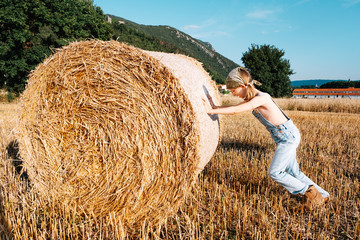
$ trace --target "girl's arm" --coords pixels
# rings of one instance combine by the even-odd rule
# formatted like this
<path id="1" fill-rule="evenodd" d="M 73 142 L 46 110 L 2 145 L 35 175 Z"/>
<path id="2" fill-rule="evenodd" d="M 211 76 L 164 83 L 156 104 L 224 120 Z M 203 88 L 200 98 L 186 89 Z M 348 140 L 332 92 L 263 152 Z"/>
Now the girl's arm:
<path id="1" fill-rule="evenodd" d="M 246 111 L 252 110 L 262 105 L 266 102 L 268 96 L 264 95 L 260 95 L 255 97 L 249 101 L 243 102 L 237 105 L 225 107 L 220 107 L 216 106 L 214 107 L 210 107 L 206 100 L 202 99 L 204 105 L 207 113 L 210 114 L 219 114 L 230 115 Z"/>
<path id="2" fill-rule="evenodd" d="M 211 96 L 208 94 L 206 94 L 207 97 L 211 106 L 211 108 L 216 109 L 216 108 L 220 108 L 220 106 L 216 106 L 213 101 Z"/>

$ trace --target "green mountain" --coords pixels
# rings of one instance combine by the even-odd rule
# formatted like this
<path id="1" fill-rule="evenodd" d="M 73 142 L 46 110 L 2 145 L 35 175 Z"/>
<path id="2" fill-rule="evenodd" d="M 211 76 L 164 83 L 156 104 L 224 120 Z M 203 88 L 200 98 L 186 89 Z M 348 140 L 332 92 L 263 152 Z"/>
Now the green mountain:
<path id="1" fill-rule="evenodd" d="M 328 82 L 335 81 L 346 81 L 344 80 L 336 80 L 318 79 L 313 79 L 309 80 L 299 80 L 291 81 L 291 85 L 294 87 L 301 87 L 299 88 L 306 86 L 304 87 L 309 87 L 313 86 L 313 87 L 317 86 L 318 87 Z"/>
<path id="2" fill-rule="evenodd" d="M 172 53 L 180 53 L 194 58 L 201 62 L 203 66 L 217 83 L 224 83 L 227 75 L 232 69 L 239 65 L 218 53 L 215 50 L 210 43 L 199 40 L 194 38 L 189 35 L 182 32 L 175 28 L 168 26 L 161 26 L 141 25 L 117 16 L 107 15 L 111 18 L 114 35 L 114 39 L 146 50 L 157 51 Z"/>
<path id="3" fill-rule="evenodd" d="M 359 87 L 360 83 L 360 80 L 350 80 L 352 81 L 346 80 L 338 80 L 318 79 L 313 79 L 311 80 L 300 80 L 292 81 L 291 83 L 292 87 L 297 88 L 310 88 L 321 87 L 323 84 L 325 88 L 326 87 L 332 88 L 337 87 L 341 88 L 354 87 Z"/>

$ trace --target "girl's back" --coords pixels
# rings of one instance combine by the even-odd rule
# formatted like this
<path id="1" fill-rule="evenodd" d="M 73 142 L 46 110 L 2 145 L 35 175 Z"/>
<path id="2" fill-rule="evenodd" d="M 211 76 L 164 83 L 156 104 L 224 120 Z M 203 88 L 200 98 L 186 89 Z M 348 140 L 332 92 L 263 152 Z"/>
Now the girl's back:
<path id="1" fill-rule="evenodd" d="M 269 122 L 273 125 L 276 126 L 280 125 L 288 121 L 288 119 L 280 109 L 276 103 L 274 102 L 269 94 L 261 92 L 259 92 L 259 94 L 251 100 L 255 100 L 257 98 L 263 98 L 261 102 L 264 103 L 254 109 L 254 111 L 256 111 L 260 112 L 263 117 Z"/>

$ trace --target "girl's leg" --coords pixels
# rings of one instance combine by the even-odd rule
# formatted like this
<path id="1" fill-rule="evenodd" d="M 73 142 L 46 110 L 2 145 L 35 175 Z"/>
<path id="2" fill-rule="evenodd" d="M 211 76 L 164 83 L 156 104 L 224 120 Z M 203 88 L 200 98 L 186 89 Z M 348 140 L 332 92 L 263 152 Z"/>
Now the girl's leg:
<path id="1" fill-rule="evenodd" d="M 299 180 L 307 185 L 313 185 L 321 194 L 324 198 L 329 196 L 329 193 L 316 184 L 309 178 L 303 173 L 300 171 L 298 163 L 296 160 L 296 155 L 295 157 L 289 165 L 286 171 L 295 178 Z M 306 192 L 301 192 L 301 194 L 304 194 Z"/>
<path id="2" fill-rule="evenodd" d="M 299 166 L 296 159 L 296 154 L 297 144 L 279 143 L 275 152 L 275 154 L 269 168 L 269 174 L 272 179 L 277 182 L 285 188 L 292 194 L 300 194 L 304 195 L 306 190 L 308 189 L 309 185 L 314 185 L 318 191 L 322 194 L 323 197 L 328 197 L 330 194 L 320 187 L 299 170 Z"/>
<path id="3" fill-rule="evenodd" d="M 304 194 L 309 186 L 309 184 L 303 182 L 291 175 L 287 171 L 289 170 L 289 166 L 293 164 L 294 158 L 296 162 L 296 152 L 297 144 L 279 143 L 278 142 L 275 154 L 269 168 L 269 174 L 272 179 L 288 190 L 291 194 L 297 194 L 299 193 Z"/>

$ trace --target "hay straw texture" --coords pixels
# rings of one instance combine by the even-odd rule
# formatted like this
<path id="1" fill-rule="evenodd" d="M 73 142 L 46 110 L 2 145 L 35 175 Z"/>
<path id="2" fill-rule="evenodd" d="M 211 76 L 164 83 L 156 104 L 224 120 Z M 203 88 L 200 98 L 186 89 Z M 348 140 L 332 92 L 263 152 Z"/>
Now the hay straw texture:
<path id="1" fill-rule="evenodd" d="M 149 55 L 159 60 L 163 65 L 169 69 L 180 82 L 191 103 L 195 113 L 198 124 L 199 122 L 200 142 L 199 152 L 200 154 L 200 161 L 197 167 L 197 173 L 201 172 L 205 166 L 210 160 L 214 153 L 218 145 L 219 137 L 219 120 L 217 115 L 209 116 L 205 111 L 201 98 L 206 98 L 206 93 L 212 96 L 213 101 L 217 106 L 221 102 L 218 93 L 218 91 L 214 82 L 202 66 L 201 63 L 194 59 L 183 55 L 158 52 L 144 51 Z"/>
<path id="2" fill-rule="evenodd" d="M 207 143 L 200 141 L 200 123 L 198 110 L 209 122 L 217 124 L 217 119 L 213 120 L 200 109 L 200 99 L 195 100 L 199 103 L 194 107 L 177 77 L 184 75 L 175 73 L 179 68 L 167 68 L 158 60 L 141 50 L 115 41 L 106 42 L 94 40 L 73 43 L 59 50 L 41 64 L 32 72 L 21 100 L 21 113 L 19 127 L 19 141 L 20 153 L 29 176 L 36 189 L 45 197 L 62 202 L 77 210 L 100 217 L 115 212 L 125 227 L 130 231 L 138 230 L 144 224 L 153 226 L 162 223 L 168 216 L 176 211 L 196 179 L 196 166 L 210 159 L 212 154 L 206 155 L 206 160 L 202 160 L 200 148 Z M 218 125 L 215 126 L 214 145 L 218 145 Z M 203 93 L 203 88 L 195 90 Z"/>

